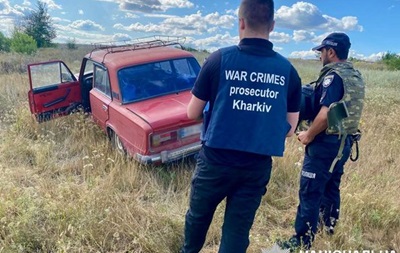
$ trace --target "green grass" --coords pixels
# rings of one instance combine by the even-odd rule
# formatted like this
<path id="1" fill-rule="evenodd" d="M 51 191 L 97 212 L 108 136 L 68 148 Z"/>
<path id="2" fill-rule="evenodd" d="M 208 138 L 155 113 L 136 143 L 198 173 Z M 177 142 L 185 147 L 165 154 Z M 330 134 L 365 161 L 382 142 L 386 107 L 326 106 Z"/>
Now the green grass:
<path id="1" fill-rule="evenodd" d="M 91 121 L 89 116 L 80 113 L 37 125 L 31 116 L 27 100 L 28 82 L 27 74 L 14 71 L 0 74 L 0 160 L 0 252 L 133 252 L 162 253 L 177 252 L 183 240 L 184 217 L 187 209 L 190 181 L 195 163 L 190 160 L 169 166 L 145 167 L 117 155 L 112 149 L 104 133 Z M 356 162 L 347 162 L 342 182 L 342 200 L 341 219 L 335 236 L 318 235 L 314 246 L 315 250 L 400 250 L 400 160 L 400 117 L 398 112 L 400 108 L 400 72 L 386 70 L 372 64 L 358 64 L 367 84 L 366 104 L 362 120 L 362 138 L 360 144 L 360 159 Z M 275 158 L 272 177 L 251 232 L 251 243 L 248 252 L 260 252 L 262 248 L 271 247 L 275 239 L 292 235 L 294 218 L 296 213 L 299 173 L 303 155 L 303 147 L 292 138 L 288 139 L 284 158 Z M 210 228 L 203 252 L 217 252 L 224 208 L 222 203 Z M 80 67 L 78 52 L 73 58 L 69 52 L 52 49 L 32 58 L 19 58 L 24 64 L 37 60 L 66 57 L 67 64 L 73 64 L 75 73 Z M 318 61 L 292 60 L 304 82 L 310 82 L 316 78 L 321 67 Z M 0 62 L 9 60 L 16 56 L 0 55 Z"/>

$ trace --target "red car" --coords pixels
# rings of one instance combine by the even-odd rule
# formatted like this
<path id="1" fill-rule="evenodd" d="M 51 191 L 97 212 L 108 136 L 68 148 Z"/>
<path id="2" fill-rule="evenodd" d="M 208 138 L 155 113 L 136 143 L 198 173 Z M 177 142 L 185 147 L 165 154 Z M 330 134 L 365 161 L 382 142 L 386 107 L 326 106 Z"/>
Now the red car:
<path id="1" fill-rule="evenodd" d="M 105 132 L 119 152 L 129 155 L 141 163 L 147 164 L 154 163 L 164 163 L 180 159 L 197 153 L 201 146 L 199 137 L 202 123 L 188 119 L 186 113 L 187 105 L 191 96 L 190 92 L 200 69 L 199 63 L 191 53 L 177 47 L 179 41 L 161 39 L 157 37 L 152 40 L 146 40 L 127 45 L 117 46 L 98 47 L 84 57 L 78 78 L 73 74 L 63 61 L 42 62 L 28 65 L 28 70 L 30 83 L 29 100 L 31 113 L 35 116 L 38 122 L 69 114 L 79 108 L 91 113 L 91 117 Z"/>

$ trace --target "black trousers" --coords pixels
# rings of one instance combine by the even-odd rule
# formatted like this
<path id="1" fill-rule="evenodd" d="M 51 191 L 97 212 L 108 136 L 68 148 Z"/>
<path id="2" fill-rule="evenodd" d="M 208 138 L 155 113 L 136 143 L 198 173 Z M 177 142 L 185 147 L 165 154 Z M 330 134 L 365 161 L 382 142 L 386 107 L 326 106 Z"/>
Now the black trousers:
<path id="1" fill-rule="evenodd" d="M 272 160 L 262 168 L 238 168 L 234 167 L 210 165 L 201 158 L 198 158 L 196 168 L 192 180 L 189 210 L 187 211 L 185 223 L 185 240 L 181 253 L 196 253 L 200 251 L 205 241 L 207 233 L 215 211 L 219 203 L 226 198 L 226 205 L 222 230 L 222 236 L 219 251 L 221 253 L 245 253 L 249 243 L 249 232 L 252 226 L 256 212 L 260 204 L 262 197 L 266 192 L 266 187 L 270 178 L 272 164 Z"/>

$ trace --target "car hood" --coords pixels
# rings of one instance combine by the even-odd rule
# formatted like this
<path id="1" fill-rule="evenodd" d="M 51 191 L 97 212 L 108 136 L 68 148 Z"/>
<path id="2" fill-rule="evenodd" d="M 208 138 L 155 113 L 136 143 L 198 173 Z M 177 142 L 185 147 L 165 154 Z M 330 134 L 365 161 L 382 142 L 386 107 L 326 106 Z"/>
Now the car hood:
<path id="1" fill-rule="evenodd" d="M 147 122 L 154 129 L 158 129 L 168 127 L 174 125 L 184 125 L 188 123 L 194 121 L 187 118 L 187 106 L 189 102 L 192 94 L 188 91 L 179 93 L 150 99 L 125 105 L 128 110 L 137 115 Z"/>

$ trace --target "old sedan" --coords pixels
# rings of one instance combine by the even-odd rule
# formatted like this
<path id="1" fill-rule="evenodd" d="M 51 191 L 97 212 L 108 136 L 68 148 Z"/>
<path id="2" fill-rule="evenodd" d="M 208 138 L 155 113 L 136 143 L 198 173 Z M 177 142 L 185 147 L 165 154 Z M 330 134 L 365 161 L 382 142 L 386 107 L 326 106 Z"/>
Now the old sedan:
<path id="1" fill-rule="evenodd" d="M 39 122 L 69 114 L 79 108 L 89 112 L 92 118 L 105 132 L 112 142 L 116 150 L 129 155 L 141 163 L 164 163 L 177 160 L 197 153 L 201 146 L 199 138 L 202 122 L 189 120 L 186 115 L 186 108 L 191 96 L 190 91 L 200 69 L 199 63 L 191 53 L 177 47 L 179 41 L 157 37 L 152 40 L 143 40 L 131 44 L 115 46 L 102 46 L 94 49 L 83 58 L 79 75 L 75 76 L 63 61 L 54 61 L 29 64 L 28 69 L 30 84 L 29 99 L 31 112 Z"/>

